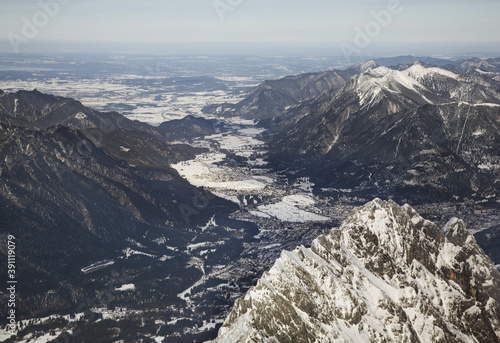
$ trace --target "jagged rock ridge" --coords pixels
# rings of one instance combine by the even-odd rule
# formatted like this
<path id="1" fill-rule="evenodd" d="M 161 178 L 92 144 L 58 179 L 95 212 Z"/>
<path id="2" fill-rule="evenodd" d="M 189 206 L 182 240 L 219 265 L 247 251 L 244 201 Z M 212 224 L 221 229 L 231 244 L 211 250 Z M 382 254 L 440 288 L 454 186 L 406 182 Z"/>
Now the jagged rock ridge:
<path id="1" fill-rule="evenodd" d="M 500 274 L 469 233 L 461 220 L 453 219 L 442 230 L 432 223 L 422 218 L 408 205 L 400 207 L 394 202 L 385 202 L 377 199 L 353 212 L 340 227 L 316 239 L 310 249 L 301 246 L 292 252 L 284 251 L 275 264 L 243 298 L 238 300 L 220 331 L 216 342 L 413 342 L 498 342 L 500 337 Z"/>

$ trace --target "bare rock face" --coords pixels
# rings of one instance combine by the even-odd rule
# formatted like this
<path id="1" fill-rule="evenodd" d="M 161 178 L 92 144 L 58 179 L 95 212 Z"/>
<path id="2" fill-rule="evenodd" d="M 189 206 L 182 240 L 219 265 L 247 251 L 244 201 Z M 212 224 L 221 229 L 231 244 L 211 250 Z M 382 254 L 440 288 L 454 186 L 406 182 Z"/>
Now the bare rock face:
<path id="1" fill-rule="evenodd" d="M 442 229 L 419 216 L 414 209 L 407 205 L 401 207 L 392 201 L 386 202 L 377 199 L 352 212 L 340 228 L 317 238 L 310 248 L 301 247 L 292 252 L 284 251 L 274 265 L 242 299 L 238 300 L 219 332 L 216 342 L 454 342 L 500 342 L 500 274 L 467 230 L 463 221 L 454 218 Z"/>

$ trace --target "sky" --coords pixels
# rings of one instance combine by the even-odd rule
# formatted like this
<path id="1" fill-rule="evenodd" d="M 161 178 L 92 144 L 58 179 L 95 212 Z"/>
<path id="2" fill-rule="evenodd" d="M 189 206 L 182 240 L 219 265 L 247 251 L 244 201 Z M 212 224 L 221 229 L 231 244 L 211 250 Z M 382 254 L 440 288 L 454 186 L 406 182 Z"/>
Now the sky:
<path id="1" fill-rule="evenodd" d="M 180 52 L 206 54 L 216 53 L 247 54 L 282 54 L 292 53 L 338 55 L 387 55 L 402 54 L 433 55 L 462 54 L 480 52 L 500 55 L 500 0 L 347 0 L 343 1 L 329 0 L 0 0 L 0 52 L 86 51 L 105 52 Z"/>

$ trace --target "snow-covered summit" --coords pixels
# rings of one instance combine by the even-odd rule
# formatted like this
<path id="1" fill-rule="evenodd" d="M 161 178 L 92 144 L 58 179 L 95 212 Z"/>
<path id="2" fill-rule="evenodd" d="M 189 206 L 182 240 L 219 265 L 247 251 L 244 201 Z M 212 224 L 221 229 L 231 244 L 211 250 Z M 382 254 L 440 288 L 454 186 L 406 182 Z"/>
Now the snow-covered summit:
<path id="1" fill-rule="evenodd" d="M 376 62 L 372 60 L 369 60 L 369 61 L 355 65 L 356 66 L 352 67 L 360 73 L 366 72 L 367 70 L 376 68 L 378 66 Z"/>
<path id="2" fill-rule="evenodd" d="M 397 98 L 401 101 L 408 102 L 412 105 L 440 104 L 453 101 L 468 101 L 474 103 L 497 103 L 499 94 L 493 89 L 485 90 L 479 90 L 477 84 L 490 87 L 491 80 L 487 80 L 476 77 L 460 75 L 439 67 L 427 67 L 416 61 L 413 65 L 403 70 L 397 70 L 374 64 L 366 63 L 360 74 L 354 77 L 343 89 L 357 93 L 360 105 L 370 107 L 375 106 L 381 101 L 388 98 Z"/>
<path id="3" fill-rule="evenodd" d="M 422 218 L 408 205 L 400 207 L 393 202 L 385 202 L 377 199 L 353 212 L 340 228 L 316 239 L 310 248 L 300 247 L 292 252 L 285 251 L 274 265 L 244 297 L 238 301 L 221 329 L 215 342 L 461 342 L 498 342 L 500 337 L 500 275 L 469 233 L 461 220 L 453 219 L 442 230 L 432 223 Z"/>
<path id="4" fill-rule="evenodd" d="M 422 80 L 428 77 L 434 77 L 438 76 L 445 77 L 457 80 L 459 79 L 459 75 L 447 70 L 441 68 L 435 67 L 425 67 L 419 62 L 415 62 L 412 66 L 401 72 L 404 74 L 416 80 Z"/>
<path id="5" fill-rule="evenodd" d="M 434 103 L 425 96 L 430 93 L 428 89 L 410 74 L 396 70 L 381 66 L 374 68 L 369 68 L 357 77 L 352 85 L 355 89 L 359 96 L 361 105 L 370 104 L 375 104 L 384 91 L 387 94 L 396 94 L 405 93 L 409 97 L 419 99 L 421 103 Z"/>

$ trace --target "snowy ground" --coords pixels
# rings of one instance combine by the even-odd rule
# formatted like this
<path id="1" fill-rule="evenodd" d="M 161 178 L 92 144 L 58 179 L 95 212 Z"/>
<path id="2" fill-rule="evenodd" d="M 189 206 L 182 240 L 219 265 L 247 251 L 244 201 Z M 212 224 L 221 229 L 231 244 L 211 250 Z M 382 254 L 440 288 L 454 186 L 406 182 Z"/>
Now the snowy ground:
<path id="1" fill-rule="evenodd" d="M 237 124 L 233 123 L 229 132 L 209 136 L 195 143 L 201 146 L 218 146 L 217 150 L 198 155 L 194 160 L 181 162 L 172 166 L 194 186 L 207 188 L 216 195 L 241 205 L 249 205 L 240 201 L 242 196 L 257 195 L 270 197 L 269 203 L 259 206 L 248 212 L 256 217 L 302 223 L 313 221 L 327 221 L 331 219 L 316 213 L 321 211 L 315 207 L 315 201 L 311 193 L 313 185 L 307 179 L 299 180 L 295 184 L 284 187 L 277 184 L 275 174 L 265 169 L 266 163 L 263 159 L 265 144 L 258 139 L 263 130 L 248 122 L 241 122 Z M 227 161 L 230 153 L 242 158 L 246 162 L 238 164 Z M 206 144 L 208 142 L 217 144 Z"/>
<path id="2" fill-rule="evenodd" d="M 309 195 L 295 195 L 285 196 L 282 201 L 274 204 L 259 206 L 257 211 L 250 211 L 251 214 L 258 216 L 278 219 L 285 222 L 298 222 L 303 223 L 311 221 L 329 221 L 330 218 L 312 213 L 301 208 L 314 208 L 315 201 Z"/>
<path id="3" fill-rule="evenodd" d="M 164 121 L 182 118 L 189 114 L 202 115 L 201 110 L 205 105 L 228 102 L 233 103 L 238 102 L 254 87 L 267 79 L 278 79 L 287 75 L 313 71 L 321 71 L 334 67 L 341 67 L 336 58 L 311 58 L 287 56 L 272 56 L 268 57 L 194 56 L 164 54 L 154 55 L 130 55 L 112 54 L 108 55 L 72 54 L 47 55 L 41 54 L 0 54 L 0 89 L 7 92 L 37 89 L 42 92 L 77 99 L 85 105 L 103 111 L 117 111 L 133 119 L 156 125 Z"/>
<path id="4" fill-rule="evenodd" d="M 264 189 L 266 184 L 251 177 L 236 171 L 230 168 L 216 165 L 217 162 L 221 162 L 226 155 L 218 153 L 207 153 L 198 156 L 196 159 L 179 163 L 172 166 L 194 186 L 216 190 L 255 191 Z"/>
<path id="5" fill-rule="evenodd" d="M 55 78 L 49 81 L 23 80 L 0 81 L 0 89 L 9 92 L 15 92 L 19 90 L 31 90 L 36 89 L 41 92 L 59 96 L 75 98 L 84 105 L 97 110 L 104 111 L 116 110 L 132 120 L 137 120 L 154 125 L 158 125 L 163 122 L 175 119 L 180 119 L 188 115 L 205 116 L 200 110 L 209 103 L 220 103 L 224 102 L 235 103 L 241 100 L 244 94 L 233 95 L 232 92 L 220 90 L 207 91 L 179 92 L 174 88 L 151 89 L 147 84 L 143 86 L 130 85 L 126 83 L 126 79 L 118 80 L 114 79 L 72 80 L 64 80 Z M 129 79 L 139 76 L 128 75 Z"/>

